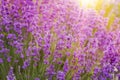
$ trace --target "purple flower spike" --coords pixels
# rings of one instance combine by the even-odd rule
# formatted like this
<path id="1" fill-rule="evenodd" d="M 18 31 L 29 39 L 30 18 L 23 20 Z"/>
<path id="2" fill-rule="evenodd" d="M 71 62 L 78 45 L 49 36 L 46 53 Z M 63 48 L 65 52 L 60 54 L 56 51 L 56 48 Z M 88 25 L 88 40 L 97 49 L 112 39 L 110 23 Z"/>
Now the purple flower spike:
<path id="1" fill-rule="evenodd" d="M 13 67 L 11 67 L 9 71 L 7 76 L 7 80 L 16 80 L 16 78 L 13 72 Z"/>

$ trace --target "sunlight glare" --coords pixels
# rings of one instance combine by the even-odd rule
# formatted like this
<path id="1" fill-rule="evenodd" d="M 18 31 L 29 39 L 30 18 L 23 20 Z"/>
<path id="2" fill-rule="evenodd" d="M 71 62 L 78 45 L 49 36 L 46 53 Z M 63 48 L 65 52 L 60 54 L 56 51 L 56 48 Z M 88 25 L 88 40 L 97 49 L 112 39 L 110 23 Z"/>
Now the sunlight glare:
<path id="1" fill-rule="evenodd" d="M 82 7 L 95 7 L 98 0 L 77 0 L 80 4 Z"/>

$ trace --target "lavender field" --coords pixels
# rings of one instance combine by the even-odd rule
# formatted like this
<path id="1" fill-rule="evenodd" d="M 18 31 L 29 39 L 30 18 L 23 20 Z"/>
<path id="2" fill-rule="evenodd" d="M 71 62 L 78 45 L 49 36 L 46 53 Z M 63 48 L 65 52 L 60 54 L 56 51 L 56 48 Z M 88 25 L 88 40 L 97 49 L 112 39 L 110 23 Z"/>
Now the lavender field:
<path id="1" fill-rule="evenodd" d="M 0 80 L 120 80 L 120 0 L 0 0 Z"/>

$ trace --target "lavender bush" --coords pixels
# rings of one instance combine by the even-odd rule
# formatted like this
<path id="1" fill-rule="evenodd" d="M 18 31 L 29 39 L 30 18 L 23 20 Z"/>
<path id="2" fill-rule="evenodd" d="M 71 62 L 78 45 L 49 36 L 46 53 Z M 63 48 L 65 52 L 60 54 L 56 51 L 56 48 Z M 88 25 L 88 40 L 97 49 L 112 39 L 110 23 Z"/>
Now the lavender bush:
<path id="1" fill-rule="evenodd" d="M 80 8 L 78 4 L 73 0 L 40 0 L 42 1 L 36 0 L 1 0 L 0 3 L 0 80 L 118 80 L 120 73 L 120 45 L 120 19 L 116 18 L 113 23 L 113 24 L 108 27 L 109 17 L 104 17 L 104 13 L 102 11 L 99 13 L 94 10 L 90 9 L 86 9 Z"/>

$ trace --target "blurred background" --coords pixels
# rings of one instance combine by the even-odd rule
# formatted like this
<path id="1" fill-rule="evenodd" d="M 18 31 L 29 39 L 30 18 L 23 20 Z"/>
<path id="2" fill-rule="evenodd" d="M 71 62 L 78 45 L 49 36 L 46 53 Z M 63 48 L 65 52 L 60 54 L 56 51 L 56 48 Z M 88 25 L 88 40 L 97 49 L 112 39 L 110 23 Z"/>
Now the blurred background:
<path id="1" fill-rule="evenodd" d="M 103 10 L 105 10 L 105 17 L 110 16 L 112 15 L 113 17 L 113 15 L 119 17 L 120 17 L 120 0 L 77 0 L 79 3 L 81 7 L 88 8 L 92 8 L 98 11 Z"/>
<path id="2" fill-rule="evenodd" d="M 107 24 L 108 30 L 113 23 L 114 22 L 118 19 L 119 21 L 120 17 L 120 0 L 77 0 L 77 4 L 78 2 L 80 6 L 82 9 L 82 7 L 86 9 L 93 9 L 97 11 L 99 15 L 100 14 L 102 13 L 104 16 L 104 17 L 108 17 L 108 26 Z"/>

